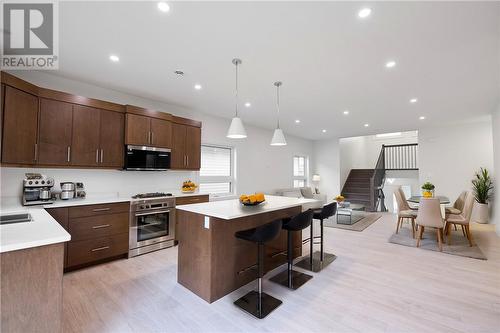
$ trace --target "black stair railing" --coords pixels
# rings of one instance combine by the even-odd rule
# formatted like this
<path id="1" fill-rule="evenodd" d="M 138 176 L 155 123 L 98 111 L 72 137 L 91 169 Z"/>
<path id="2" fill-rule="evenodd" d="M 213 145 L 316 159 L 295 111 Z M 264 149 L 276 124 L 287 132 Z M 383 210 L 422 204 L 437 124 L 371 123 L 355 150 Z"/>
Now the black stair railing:
<path id="1" fill-rule="evenodd" d="M 381 151 L 375 167 L 374 172 L 370 180 L 370 197 L 371 207 L 376 211 L 380 205 L 380 211 L 386 211 L 383 188 L 385 183 L 386 173 L 387 170 L 418 170 L 418 143 L 413 144 L 382 145 Z"/>

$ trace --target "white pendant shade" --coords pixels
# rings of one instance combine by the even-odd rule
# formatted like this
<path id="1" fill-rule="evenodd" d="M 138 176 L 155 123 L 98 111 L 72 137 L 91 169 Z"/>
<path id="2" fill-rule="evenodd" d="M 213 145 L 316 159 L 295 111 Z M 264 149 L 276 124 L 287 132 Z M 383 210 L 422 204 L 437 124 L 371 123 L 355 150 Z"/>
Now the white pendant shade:
<path id="1" fill-rule="evenodd" d="M 272 146 L 283 146 L 287 145 L 284 134 L 281 128 L 276 128 L 273 135 L 271 143 Z"/>
<path id="2" fill-rule="evenodd" d="M 232 120 L 231 124 L 227 133 L 227 137 L 229 138 L 236 139 L 246 138 L 247 136 L 242 120 L 238 117 L 234 117 Z"/>

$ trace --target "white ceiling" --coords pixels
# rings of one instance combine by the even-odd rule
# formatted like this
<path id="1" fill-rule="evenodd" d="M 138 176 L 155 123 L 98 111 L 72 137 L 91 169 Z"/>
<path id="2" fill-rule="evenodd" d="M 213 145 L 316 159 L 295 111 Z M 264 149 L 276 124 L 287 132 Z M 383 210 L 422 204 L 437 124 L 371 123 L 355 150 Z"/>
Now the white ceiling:
<path id="1" fill-rule="evenodd" d="M 155 2 L 61 2 L 60 7 L 60 75 L 101 85 L 137 95 L 183 106 L 205 113 L 231 118 L 234 111 L 234 67 L 230 61 L 236 56 L 243 60 L 240 72 L 241 115 L 245 123 L 268 128 L 274 128 L 276 118 L 274 81 L 283 80 L 281 99 L 282 125 L 284 132 L 311 139 L 339 136 L 349 136 L 415 129 L 454 119 L 461 120 L 490 113 L 500 100 L 500 3 L 440 2 L 375 2 L 170 2 L 170 13 L 160 13 Z M 356 13 L 364 6 L 372 7 L 372 15 L 363 21 Z M 398 64 L 390 70 L 384 67 L 385 62 L 394 59 Z M 113 64 L 108 58 L 110 54 L 117 54 L 121 61 Z M 172 73 L 179 68 L 187 74 L 180 79 Z M 200 92 L 192 89 L 195 83 L 203 84 Z M 413 96 L 419 99 L 416 104 L 408 103 Z M 251 108 L 242 107 L 247 100 L 253 104 Z M 342 113 L 347 109 L 351 112 L 347 117 Z M 425 116 L 426 120 L 420 121 L 418 116 Z"/>

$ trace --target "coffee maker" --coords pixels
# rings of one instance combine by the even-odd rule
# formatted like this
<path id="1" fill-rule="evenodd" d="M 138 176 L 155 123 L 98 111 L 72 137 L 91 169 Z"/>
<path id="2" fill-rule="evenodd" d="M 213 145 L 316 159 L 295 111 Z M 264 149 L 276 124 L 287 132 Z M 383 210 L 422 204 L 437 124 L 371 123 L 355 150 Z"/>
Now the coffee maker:
<path id="1" fill-rule="evenodd" d="M 24 206 L 33 205 L 42 205 L 49 204 L 53 203 L 52 196 L 52 188 L 54 185 L 54 179 L 38 173 L 26 173 L 23 182 L 23 193 L 22 202 Z"/>

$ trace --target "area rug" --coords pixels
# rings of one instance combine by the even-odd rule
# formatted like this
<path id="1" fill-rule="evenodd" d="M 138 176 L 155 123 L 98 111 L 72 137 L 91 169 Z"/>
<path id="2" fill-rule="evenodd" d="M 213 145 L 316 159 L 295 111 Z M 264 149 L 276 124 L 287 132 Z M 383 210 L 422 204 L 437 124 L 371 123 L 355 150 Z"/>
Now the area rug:
<path id="1" fill-rule="evenodd" d="M 488 260 L 477 245 L 470 247 L 468 243 L 467 238 L 463 236 L 462 231 L 459 229 L 458 231 L 452 230 L 451 235 L 452 233 L 451 246 L 443 242 L 443 253 L 459 256 L 483 260 Z M 416 239 L 413 239 L 411 233 L 411 228 L 405 226 L 400 229 L 398 234 L 393 234 L 389 239 L 390 243 L 412 247 L 416 247 Z M 425 230 L 419 248 L 424 250 L 439 251 L 438 246 L 436 233 L 435 229 L 430 229 L 429 231 Z"/>
<path id="2" fill-rule="evenodd" d="M 355 231 L 361 232 L 379 219 L 383 215 L 375 213 L 364 213 L 361 219 L 351 225 L 337 224 L 336 216 L 334 216 L 329 219 L 324 221 L 324 226 L 329 227 Z M 360 216 L 358 215 L 353 215 L 353 221 L 355 221 L 355 218 Z"/>

